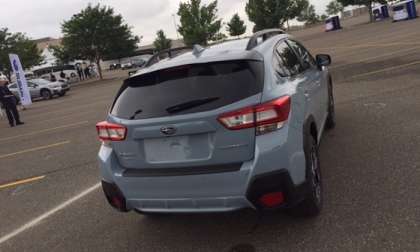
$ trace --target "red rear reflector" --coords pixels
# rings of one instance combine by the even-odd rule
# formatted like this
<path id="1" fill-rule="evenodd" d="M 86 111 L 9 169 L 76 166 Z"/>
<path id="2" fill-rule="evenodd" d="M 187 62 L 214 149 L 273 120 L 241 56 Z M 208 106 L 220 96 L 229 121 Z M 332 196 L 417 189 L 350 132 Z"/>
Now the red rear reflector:
<path id="1" fill-rule="evenodd" d="M 125 140 L 127 132 L 127 128 L 125 126 L 104 121 L 103 122 L 99 122 L 96 126 L 98 134 L 100 140 L 105 141 L 121 141 Z"/>
<path id="2" fill-rule="evenodd" d="M 264 207 L 271 208 L 281 205 L 284 201 L 284 196 L 282 192 L 271 192 L 273 193 L 268 193 L 263 195 L 259 200 L 260 202 Z"/>
<path id="3" fill-rule="evenodd" d="M 230 112 L 223 114 L 218 118 L 219 122 L 223 124 L 227 128 L 231 130 L 236 130 L 257 127 L 257 134 L 263 134 L 278 129 L 282 127 L 284 123 L 288 119 L 290 111 L 290 96 L 285 96 L 275 100 L 259 105 L 244 108 L 236 111 Z"/>
<path id="4" fill-rule="evenodd" d="M 113 196 L 111 199 L 111 205 L 118 209 L 123 209 L 125 207 L 123 203 L 121 198 L 117 196 Z"/>

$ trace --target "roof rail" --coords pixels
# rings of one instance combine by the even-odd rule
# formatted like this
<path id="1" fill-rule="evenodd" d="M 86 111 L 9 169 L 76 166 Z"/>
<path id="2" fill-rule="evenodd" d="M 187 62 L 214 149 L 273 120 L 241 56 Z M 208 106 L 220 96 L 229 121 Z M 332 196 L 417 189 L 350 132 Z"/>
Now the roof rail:
<path id="1" fill-rule="evenodd" d="M 284 31 L 280 29 L 266 29 L 257 32 L 252 35 L 247 45 L 246 50 L 251 50 L 257 46 L 258 44 L 258 38 L 262 37 L 262 41 L 264 42 L 265 41 L 269 38 L 273 36 L 281 34 L 285 34 L 285 31 Z"/>
<path id="2" fill-rule="evenodd" d="M 193 46 L 193 50 L 192 54 L 197 57 L 205 50 L 205 48 L 198 44 L 194 44 Z"/>
<path id="3" fill-rule="evenodd" d="M 148 67 L 158 62 L 162 59 L 167 58 L 172 58 L 178 55 L 179 54 L 178 52 L 183 50 L 190 49 L 190 47 L 180 47 L 178 48 L 172 48 L 166 49 L 156 53 L 146 62 L 145 67 Z"/>

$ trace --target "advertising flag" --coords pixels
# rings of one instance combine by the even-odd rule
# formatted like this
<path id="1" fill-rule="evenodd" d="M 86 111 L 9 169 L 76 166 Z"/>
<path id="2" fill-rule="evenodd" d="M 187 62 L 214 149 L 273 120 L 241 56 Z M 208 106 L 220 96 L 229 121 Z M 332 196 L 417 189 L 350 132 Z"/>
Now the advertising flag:
<path id="1" fill-rule="evenodd" d="M 30 93 L 28 87 L 26 77 L 25 79 L 25 74 L 23 69 L 19 58 L 18 55 L 14 54 L 9 54 L 9 57 L 13 71 L 16 77 L 16 81 L 21 102 L 24 106 L 32 104 Z"/>

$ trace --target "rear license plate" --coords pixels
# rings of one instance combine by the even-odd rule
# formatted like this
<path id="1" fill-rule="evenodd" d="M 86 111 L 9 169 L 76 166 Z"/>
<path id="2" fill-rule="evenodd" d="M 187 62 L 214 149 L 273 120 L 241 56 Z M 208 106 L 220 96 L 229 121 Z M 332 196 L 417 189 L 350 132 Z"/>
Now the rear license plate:
<path id="1" fill-rule="evenodd" d="M 208 134 L 196 134 L 198 135 L 186 136 L 180 136 L 160 138 L 148 139 L 144 139 L 144 147 L 146 159 L 149 163 L 172 162 L 177 162 L 209 159 L 210 155 L 210 140 Z"/>

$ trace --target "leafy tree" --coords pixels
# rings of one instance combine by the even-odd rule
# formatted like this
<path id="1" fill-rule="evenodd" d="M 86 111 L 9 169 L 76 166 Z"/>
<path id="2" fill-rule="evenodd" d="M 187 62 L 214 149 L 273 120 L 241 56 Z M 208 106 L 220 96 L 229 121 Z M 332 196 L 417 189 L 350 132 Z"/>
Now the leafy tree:
<path id="1" fill-rule="evenodd" d="M 239 36 L 245 33 L 246 31 L 246 26 L 244 25 L 244 21 L 242 20 L 241 19 L 237 13 L 236 13 L 227 25 L 227 31 L 228 31 L 230 36 Z"/>
<path id="2" fill-rule="evenodd" d="M 72 16 L 71 20 L 65 21 L 62 25 L 62 31 L 64 35 L 63 42 L 64 49 L 67 53 L 71 54 L 73 58 L 83 59 L 87 59 L 96 63 L 98 68 L 100 79 L 102 79 L 102 70 L 100 66 L 100 61 L 104 59 L 115 58 L 120 58 L 133 55 L 139 41 L 138 37 L 133 35 L 129 26 L 123 23 L 123 19 L 121 15 L 114 14 L 114 10 L 109 7 L 97 5 L 93 7 L 90 5 L 79 13 Z"/>
<path id="3" fill-rule="evenodd" d="M 344 9 L 343 5 L 339 2 L 336 0 L 330 1 L 326 8 L 326 11 L 328 15 L 334 15 L 343 11 Z"/>
<path id="4" fill-rule="evenodd" d="M 216 40 L 215 36 L 218 34 L 221 28 L 221 24 L 222 20 L 217 18 L 217 0 L 214 1 L 207 5 L 201 5 L 201 0 L 189 0 L 189 2 L 181 2 L 179 6 L 178 13 L 180 17 L 180 22 L 181 24 L 178 28 L 179 33 L 183 36 L 184 42 L 187 46 L 191 46 L 195 44 L 207 45 L 209 40 Z"/>
<path id="5" fill-rule="evenodd" d="M 224 40 L 228 38 L 225 34 L 221 33 L 217 33 L 212 40 L 213 41 L 219 41 Z"/>
<path id="6" fill-rule="evenodd" d="M 70 52 L 68 52 L 64 46 L 51 46 L 49 47 L 52 51 L 55 58 L 56 56 L 57 60 L 57 64 L 62 65 L 64 65 L 71 61 L 73 59 Z"/>
<path id="7" fill-rule="evenodd" d="M 157 37 L 154 42 L 154 46 L 157 51 L 160 51 L 171 48 L 172 44 L 172 41 L 166 37 L 166 36 L 163 30 L 159 30 L 157 33 Z"/>
<path id="8" fill-rule="evenodd" d="M 304 10 L 302 12 L 298 17 L 297 20 L 303 22 L 305 22 L 305 24 L 314 24 L 319 22 L 320 21 L 320 17 L 316 14 L 314 5 L 311 4 Z"/>
<path id="9" fill-rule="evenodd" d="M 320 17 L 321 22 L 322 21 L 325 21 L 328 17 L 326 14 L 322 14 Z"/>
<path id="10" fill-rule="evenodd" d="M 376 2 L 382 4 L 386 4 L 387 2 L 387 0 L 336 0 L 339 2 L 345 7 L 345 6 L 356 5 L 363 5 L 367 7 L 369 11 L 370 17 L 370 22 L 374 22 L 374 18 L 372 12 L 372 4 Z"/>
<path id="11" fill-rule="evenodd" d="M 249 20 L 255 23 L 253 30 L 255 32 L 263 29 L 283 27 L 284 23 L 299 16 L 302 11 L 308 6 L 308 0 L 248 0 L 246 7 L 246 12 L 249 18 Z"/>
<path id="12" fill-rule="evenodd" d="M 9 54 L 12 53 L 19 55 L 22 65 L 26 69 L 39 64 L 43 59 L 41 56 L 36 44 L 28 38 L 25 34 L 19 33 L 10 33 L 7 28 L 2 28 L 0 31 L 0 71 L 3 71 L 9 78 L 12 71 L 9 59 Z"/>

